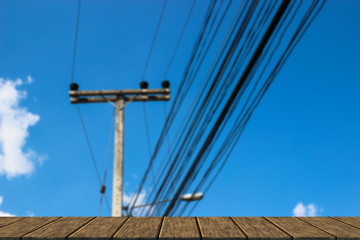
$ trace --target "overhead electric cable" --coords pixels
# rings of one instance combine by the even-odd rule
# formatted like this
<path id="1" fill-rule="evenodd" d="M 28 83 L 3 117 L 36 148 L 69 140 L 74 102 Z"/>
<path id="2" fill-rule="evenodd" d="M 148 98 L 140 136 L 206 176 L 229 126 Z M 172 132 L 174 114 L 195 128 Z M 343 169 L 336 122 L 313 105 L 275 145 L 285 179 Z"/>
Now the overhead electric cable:
<path id="1" fill-rule="evenodd" d="M 78 34 L 79 30 L 80 14 L 81 4 L 81 0 L 78 0 L 77 21 L 76 19 L 76 23 L 75 38 L 74 42 L 73 57 L 72 65 L 71 78 L 71 83 L 72 83 L 74 78 L 74 74 L 76 59 L 77 48 Z"/>
<path id="2" fill-rule="evenodd" d="M 96 162 L 95 157 L 92 146 L 91 147 L 90 139 L 89 139 L 87 131 L 84 120 L 83 119 L 79 106 L 77 106 L 77 110 L 80 120 L 84 134 L 89 150 L 92 161 L 93 164 L 99 181 L 100 185 L 102 185 L 102 183 L 98 167 Z M 108 210 L 110 213 L 110 207 L 106 197 L 106 195 L 105 194 L 106 203 L 107 203 Z"/>
<path id="3" fill-rule="evenodd" d="M 133 207 L 137 202 L 139 196 L 143 189 L 144 184 L 147 178 L 149 172 L 152 166 L 152 163 L 156 156 L 158 152 L 163 141 L 164 137 L 168 130 L 166 126 L 167 126 L 170 118 L 171 112 L 170 112 L 165 123 L 165 125 L 158 141 L 154 150 L 153 155 L 142 179 L 137 188 L 136 192 L 133 196 L 130 202 L 131 206 L 130 205 L 129 210 L 130 214 L 131 214 Z M 209 5 L 205 18 L 202 25 L 202 30 L 201 30 L 199 35 L 198 36 L 191 55 L 190 59 L 186 68 L 187 69 L 190 67 L 193 60 L 199 44 L 202 38 L 204 29 L 207 25 L 209 18 L 214 7 L 215 0 L 212 0 Z M 180 84 L 178 92 L 173 101 L 173 105 L 175 105 L 177 101 L 180 92 L 182 88 L 183 80 L 181 84 Z M 187 70 L 185 70 L 186 74 Z"/>
<path id="4" fill-rule="evenodd" d="M 191 177 L 193 170 L 196 166 L 202 155 L 207 149 L 208 145 L 212 142 L 212 138 L 214 137 L 222 122 L 226 116 L 228 111 L 247 77 L 256 63 L 267 43 L 272 34 L 290 2 L 289 0 L 284 0 L 281 4 L 268 28 L 254 53 L 242 75 L 235 87 L 232 93 L 223 109 L 210 132 L 198 154 L 187 173 L 178 189 L 175 194 L 173 200 L 170 202 L 163 215 L 168 216 L 170 212 L 173 208 L 175 204 L 187 182 L 187 179 Z"/>
<path id="5" fill-rule="evenodd" d="M 70 81 L 72 84 L 74 80 L 75 68 L 76 60 L 77 46 L 79 30 L 80 17 L 81 9 L 81 0 L 78 0 L 77 16 L 76 21 L 75 37 L 74 42 L 73 57 L 71 71 L 71 77 Z M 85 124 L 79 107 L 77 105 L 77 110 L 80 120 L 82 127 L 87 143 L 90 153 L 91 158 L 96 171 L 96 172 L 100 185 L 102 184 L 98 168 L 96 163 L 95 158 L 90 142 L 87 132 Z M 104 195 L 105 197 L 106 203 L 109 213 L 111 212 L 109 204 L 106 195 Z M 102 202 L 103 195 L 101 195 L 100 205 L 99 209 L 99 213 L 100 215 Z"/>
<path id="6" fill-rule="evenodd" d="M 188 133 L 183 136 L 183 144 L 177 143 L 178 149 L 177 155 L 169 158 L 173 158 L 173 162 L 169 169 L 167 175 L 163 178 L 163 182 L 156 194 L 155 202 L 160 197 L 160 193 L 164 191 L 163 188 L 168 185 L 170 189 L 174 189 L 175 181 L 178 181 L 180 174 L 184 169 L 184 165 L 188 160 L 185 162 L 183 162 L 178 173 L 174 178 L 169 186 L 169 179 L 172 175 L 174 177 L 173 172 L 179 164 L 181 156 L 186 154 L 187 159 L 191 156 L 188 154 L 193 152 L 193 150 L 185 150 L 189 147 L 190 140 L 194 134 L 195 125 L 188 126 L 189 119 L 184 129 L 188 129 Z M 213 65 L 215 60 L 216 60 L 218 55 L 231 28 L 235 20 L 242 5 L 242 2 L 238 8 L 237 13 L 236 13 L 220 46 L 203 80 L 204 83 L 205 80 L 209 81 L 208 77 L 210 69 L 214 69 Z M 192 114 L 188 114 L 194 118 L 193 124 L 199 124 L 199 119 L 200 115 L 199 114 L 203 114 L 204 104 L 208 105 L 208 100 L 210 95 L 208 94 L 199 108 L 199 112 L 194 116 L 194 109 Z M 228 59 L 233 52 L 234 47 L 230 47 L 228 53 Z M 199 91 L 201 90 L 201 96 L 204 92 L 204 89 L 201 85 L 196 95 L 199 95 Z M 195 97 L 192 103 L 196 102 L 198 103 L 197 97 Z M 252 14 L 253 10 L 248 11 L 249 16 Z M 232 46 L 236 46 L 238 44 L 235 42 L 233 42 Z M 238 39 L 240 39 L 241 34 L 240 36 L 238 32 Z M 225 68 L 220 66 L 220 72 L 222 72 L 221 68 Z M 199 139 L 193 141 L 197 143 Z M 257 4 L 257 2 L 252 2 L 253 4 Z M 246 26 L 246 20 L 243 25 Z M 210 91 L 211 95 L 214 93 Z M 213 86 L 209 88 L 213 89 Z M 189 109 L 191 109 L 191 105 Z"/>
<path id="7" fill-rule="evenodd" d="M 208 69 L 207 75 L 213 66 L 214 62 L 220 51 L 233 25 L 235 20 L 238 13 L 241 8 L 241 4 L 240 4 L 233 19 L 229 26 L 227 31 L 217 51 L 213 60 Z M 191 108 L 196 101 L 196 99 L 200 92 L 201 88 L 201 86 L 205 83 L 206 77 L 204 77 L 202 82 L 189 108 L 187 109 L 189 109 L 186 114 L 186 116 L 188 116 L 190 112 Z M 174 139 L 175 140 L 177 136 L 178 136 L 182 129 L 182 127 L 185 122 L 186 117 L 185 117 L 177 131 L 176 136 Z M 173 141 L 170 146 L 173 146 L 174 142 L 175 141 Z M 155 175 L 158 175 L 159 171 L 158 173 Z M 166 153 L 169 154 L 169 152 Z M 165 161 L 165 158 L 164 159 Z"/>
<path id="8" fill-rule="evenodd" d="M 101 185 L 101 183 L 102 183 L 98 167 L 96 162 L 95 157 L 92 146 L 91 145 L 90 140 L 88 136 L 87 130 L 82 116 L 79 106 L 76 106 L 77 108 L 78 113 L 81 123 L 84 134 L 89 150 L 93 165 L 95 169 L 98 179 Z"/>
<path id="9" fill-rule="evenodd" d="M 202 85 L 206 82 L 210 69 L 214 68 L 213 65 L 215 61 L 220 53 L 220 50 L 224 48 L 223 47 L 225 41 L 230 31 L 231 30 L 235 20 L 237 18 L 239 11 L 241 8 L 243 1 L 242 1 L 238 8 L 228 29 L 224 37 L 212 62 L 209 67 L 207 72 L 193 100 L 185 117 L 182 122 L 180 127 L 178 129 L 177 136 L 180 131 L 183 132 L 183 127 L 184 122 L 188 115 L 191 116 L 194 114 L 189 114 L 193 104 L 196 102 L 199 95 L 200 92 L 203 92 L 204 87 L 203 89 Z M 170 169 L 165 177 L 163 178 L 164 180 L 158 191 L 155 193 L 156 198 L 149 202 L 153 202 L 156 201 L 160 196 L 160 192 L 164 190 L 163 189 L 169 182 L 169 177 L 175 175 L 171 175 L 174 169 L 179 163 L 178 159 L 179 155 L 178 157 L 173 158 L 173 162 L 169 169 Z M 185 146 L 178 143 L 177 144 L 179 151 L 179 153 L 184 154 L 185 154 Z M 185 142 L 185 144 L 188 144 L 188 139 L 191 137 L 188 135 L 184 135 L 183 138 Z M 192 127 L 188 127 L 188 122 L 185 127 L 186 128 L 190 129 L 190 134 L 193 134 Z M 165 172 L 161 172 L 162 175 Z M 201 96 L 203 93 L 200 94 Z M 174 143 L 173 141 L 172 146 Z M 167 164 L 169 163 L 168 161 Z"/>
<path id="10" fill-rule="evenodd" d="M 109 159 L 110 157 L 111 143 L 112 137 L 114 130 L 115 116 L 116 108 L 113 108 L 113 113 L 112 113 L 109 135 L 108 141 L 107 154 L 106 158 L 104 174 L 100 191 L 101 194 L 99 212 L 99 216 L 101 216 L 101 210 L 103 199 L 106 193 L 106 180 L 108 168 Z M 106 204 L 108 205 L 108 209 L 110 209 L 109 204 L 107 198 L 106 199 Z"/>
<path id="11" fill-rule="evenodd" d="M 304 32 L 318 14 L 325 2 L 324 1 L 310 20 L 307 19 L 315 9 L 315 6 L 311 7 L 301 22 L 307 22 L 307 27 L 299 26 L 293 38 L 298 39 L 295 42 L 291 41 L 280 59 L 279 59 L 278 63 L 272 71 L 265 83 L 251 105 L 252 105 L 244 116 L 245 118 L 235 126 L 233 128 L 230 132 L 230 135 L 225 139 L 232 141 L 232 145 L 219 169 L 204 192 L 205 193 L 209 188 L 222 169 L 237 141 L 244 129 L 249 119 L 270 85 L 286 60 L 286 59 L 302 36 Z M 222 158 L 219 153 L 223 154 L 226 147 L 226 141 L 218 153 L 213 159 L 216 160 Z M 278 41 L 278 43 L 273 52 L 269 58 L 274 54 L 280 43 L 287 28 L 288 28 L 290 23 L 285 27 L 285 29 L 283 33 Z M 294 14 L 290 21 L 290 22 L 294 19 L 295 15 L 298 10 L 300 5 L 296 9 Z M 189 214 L 191 213 L 198 203 L 196 203 L 191 210 Z M 262 77 L 263 71 L 258 78 L 258 82 Z M 199 188 L 200 182 L 198 186 L 194 191 L 196 192 Z M 304 31 L 300 35 L 297 33 Z M 203 175 L 202 182 L 204 177 L 207 178 L 207 177 Z M 265 68 L 269 63 L 269 61 L 265 66 Z M 188 203 L 182 208 L 184 209 Z"/>
<path id="12" fill-rule="evenodd" d="M 160 16 L 156 29 L 153 39 L 150 49 L 145 65 L 141 79 L 144 80 L 145 75 L 151 58 L 152 53 L 157 37 L 160 27 L 165 10 L 167 2 L 167 0 L 164 0 L 164 3 L 161 12 Z"/>
<path id="13" fill-rule="evenodd" d="M 147 138 L 147 142 L 149 155 L 149 159 L 151 159 L 152 152 L 151 148 L 151 144 L 149 128 L 147 115 L 145 102 L 143 102 L 143 108 L 144 118 L 146 134 Z M 155 181 L 155 177 L 153 167 L 151 169 L 153 177 L 153 185 Z"/>
<path id="14" fill-rule="evenodd" d="M 187 26 L 190 19 L 190 17 L 193 11 L 196 1 L 197 0 L 193 0 L 193 2 L 191 6 L 187 16 L 181 32 L 175 47 L 169 62 L 167 66 L 166 70 L 164 74 L 163 80 L 165 80 L 170 69 L 176 54 L 179 46 L 180 46 L 181 41 Z"/>

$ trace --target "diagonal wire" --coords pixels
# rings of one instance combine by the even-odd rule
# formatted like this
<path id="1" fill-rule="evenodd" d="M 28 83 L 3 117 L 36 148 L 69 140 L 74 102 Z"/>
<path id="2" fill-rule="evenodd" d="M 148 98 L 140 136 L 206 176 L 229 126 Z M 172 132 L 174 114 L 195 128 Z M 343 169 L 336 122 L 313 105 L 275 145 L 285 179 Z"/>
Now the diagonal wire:
<path id="1" fill-rule="evenodd" d="M 78 0 L 78 5 L 77 18 L 76 23 L 75 38 L 74 42 L 73 59 L 72 65 L 71 78 L 71 83 L 73 82 L 74 74 L 76 59 L 77 46 L 78 36 L 79 29 L 80 15 L 81 4 L 81 0 Z"/>
<path id="2" fill-rule="evenodd" d="M 105 166 L 104 175 L 102 183 L 102 186 L 105 186 L 106 178 L 107 176 L 108 166 L 110 155 L 111 143 L 112 135 L 114 127 L 115 117 L 116 108 L 114 106 L 113 110 L 111 123 L 110 128 L 108 143 L 108 147 L 106 161 Z M 99 212 L 99 216 L 101 216 L 101 210 L 103 198 L 104 196 L 106 197 L 105 192 L 104 194 L 103 192 L 101 195 L 100 201 Z M 107 199 L 107 198 L 105 198 L 108 209 L 110 209 L 109 203 Z"/>
<path id="3" fill-rule="evenodd" d="M 183 36 L 189 21 L 191 15 L 195 5 L 196 1 L 197 0 L 193 0 L 191 7 L 187 16 L 181 32 L 177 42 L 174 50 L 171 57 L 165 72 L 163 79 L 165 80 L 166 77 L 169 71 L 176 54 L 179 46 L 181 42 Z"/>
<path id="4" fill-rule="evenodd" d="M 244 129 L 244 128 L 252 113 L 255 109 L 258 104 L 273 80 L 282 67 L 282 66 L 286 61 L 287 58 L 295 47 L 302 36 L 321 9 L 325 2 L 324 0 L 320 6 L 313 16 L 310 20 L 308 20 L 309 16 L 305 16 L 302 21 L 303 22 L 308 21 L 307 26 L 299 26 L 297 31 L 294 35 L 286 50 L 285 51 L 270 75 L 266 81 L 265 85 L 264 85 L 256 98 L 253 103 L 249 113 L 247 113 L 247 118 L 243 121 L 243 125 L 241 126 L 241 130 L 235 130 L 239 132 L 235 134 L 238 135 L 234 138 L 238 139 Z M 219 169 L 203 193 L 205 194 L 221 171 L 229 155 L 234 147 L 237 140 L 234 141 L 236 142 L 231 144 L 233 144 Z M 311 11 L 312 13 L 318 3 L 317 1 L 308 12 L 307 15 L 311 15 Z M 187 215 L 190 215 L 198 203 L 196 203 Z M 261 75 L 258 77 L 261 78 Z M 299 32 L 304 31 L 301 33 Z M 293 40 L 296 39 L 296 41 Z"/>
<path id="5" fill-rule="evenodd" d="M 167 2 L 167 0 L 165 0 L 163 5 L 160 17 L 157 26 L 153 39 L 151 46 L 146 62 L 142 76 L 141 80 L 142 79 L 144 79 L 146 72 L 147 69 L 149 64 L 152 53 L 156 40 L 160 27 L 165 10 Z"/>
<path id="6" fill-rule="evenodd" d="M 99 171 L 95 158 L 93 150 L 88 136 L 87 131 L 83 117 L 80 110 L 79 106 L 75 106 L 77 107 L 77 110 L 81 123 L 85 138 L 86 138 L 87 143 L 91 157 L 96 173 L 100 184 L 101 186 L 101 179 Z M 110 212 L 110 207 L 107 199 L 105 194 L 105 198 L 107 203 L 107 207 Z"/>
<path id="7" fill-rule="evenodd" d="M 189 115 L 191 110 L 193 106 L 196 102 L 196 100 L 202 89 L 202 87 L 206 82 L 207 77 L 209 74 L 214 65 L 217 58 L 220 53 L 221 50 L 224 45 L 227 38 L 233 26 L 240 10 L 242 6 L 244 1 L 241 1 L 233 18 L 228 28 L 226 33 L 221 42 L 214 57 L 213 58 L 203 79 L 190 105 L 178 129 L 176 135 L 173 140 L 170 146 L 170 149 L 175 143 L 175 141 L 177 137 L 181 132 L 183 130 L 183 126 L 185 123 L 185 121 Z M 163 163 L 164 161 L 170 152 L 168 151 L 164 157 L 163 159 Z"/>
<path id="8" fill-rule="evenodd" d="M 77 104 L 77 109 L 80 119 L 83 130 L 87 143 L 90 153 L 93 164 L 99 181 L 101 185 L 101 179 L 99 171 L 95 158 L 93 150 L 89 139 L 86 127 L 79 107 Z"/>
<path id="9" fill-rule="evenodd" d="M 208 151 L 208 147 L 212 142 L 212 140 L 216 135 L 231 106 L 232 103 L 243 85 L 244 81 L 251 72 L 252 69 L 261 55 L 269 39 L 274 31 L 280 20 L 287 8 L 290 2 L 286 0 L 284 0 L 277 11 L 264 35 L 261 40 L 238 82 L 232 92 L 230 96 L 216 121 L 193 162 L 190 168 L 187 172 L 176 192 L 173 199 L 167 207 L 163 215 L 168 217 L 175 205 L 177 199 L 180 195 L 188 181 L 191 177 L 196 166 L 199 162 L 203 154 Z"/>
<path id="10" fill-rule="evenodd" d="M 148 150 L 149 154 L 149 158 L 151 159 L 152 152 L 151 149 L 151 143 L 149 129 L 148 120 L 147 115 L 145 102 L 143 102 L 143 108 L 145 124 L 147 139 Z M 153 176 L 153 185 L 155 181 L 155 177 L 153 167 L 151 167 L 151 171 Z"/>
<path id="11" fill-rule="evenodd" d="M 73 56 L 71 72 L 71 83 L 73 82 L 74 78 L 76 59 L 77 47 L 79 28 L 80 19 L 81 5 L 81 0 L 78 0 L 77 18 L 76 21 L 75 38 L 74 43 Z M 80 118 L 81 123 L 87 142 L 92 160 L 93 163 L 95 168 L 98 179 L 101 185 L 101 180 L 98 168 L 95 159 L 93 151 L 90 142 L 85 125 L 79 106 L 77 106 L 77 110 Z M 105 196 L 105 199 L 108 210 L 111 215 L 110 206 L 108 200 L 106 196 L 102 194 L 101 197 L 100 201 L 100 205 L 99 216 L 101 213 L 101 207 L 103 199 L 103 196 Z"/>

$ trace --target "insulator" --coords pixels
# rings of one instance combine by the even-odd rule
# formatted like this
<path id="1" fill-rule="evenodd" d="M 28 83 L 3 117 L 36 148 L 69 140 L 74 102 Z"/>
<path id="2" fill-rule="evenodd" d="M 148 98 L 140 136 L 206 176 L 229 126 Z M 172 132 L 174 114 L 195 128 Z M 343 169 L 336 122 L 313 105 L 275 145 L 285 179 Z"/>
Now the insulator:
<path id="1" fill-rule="evenodd" d="M 76 83 L 71 83 L 70 86 L 70 90 L 73 91 L 77 91 L 79 89 L 79 85 Z"/>
<path id="2" fill-rule="evenodd" d="M 149 83 L 145 81 L 141 81 L 140 84 L 140 88 L 143 89 L 148 89 L 149 84 L 147 84 Z"/>
<path id="3" fill-rule="evenodd" d="M 170 88 L 170 82 L 166 80 L 162 81 L 161 86 L 162 84 L 162 88 Z"/>
<path id="4" fill-rule="evenodd" d="M 105 193 L 106 187 L 105 185 L 101 185 L 100 193 L 103 194 Z"/>

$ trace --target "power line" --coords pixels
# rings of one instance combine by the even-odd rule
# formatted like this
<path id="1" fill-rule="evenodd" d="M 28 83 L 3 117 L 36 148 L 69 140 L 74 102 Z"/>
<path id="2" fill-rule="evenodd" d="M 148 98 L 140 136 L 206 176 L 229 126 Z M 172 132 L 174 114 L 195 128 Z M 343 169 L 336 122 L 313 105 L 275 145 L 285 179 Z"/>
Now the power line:
<path id="1" fill-rule="evenodd" d="M 76 23 L 75 36 L 74 43 L 73 56 L 71 72 L 71 77 L 70 82 L 73 83 L 74 77 L 76 60 L 77 46 L 79 30 L 80 17 L 81 9 L 81 0 L 78 0 L 77 16 Z M 95 159 L 92 147 L 91 146 L 84 121 L 79 107 L 77 105 L 77 110 L 80 120 L 82 127 L 87 143 L 90 153 L 93 164 L 95 168 L 96 172 L 100 184 L 101 186 L 101 180 L 98 168 Z M 110 209 L 108 201 L 106 195 L 104 195 L 109 213 Z M 101 197 L 99 211 L 99 216 L 101 213 L 101 207 L 103 196 L 102 194 Z M 105 173 L 104 180 L 105 181 L 106 174 Z"/>
<path id="2" fill-rule="evenodd" d="M 147 115 L 146 109 L 145 102 L 143 102 L 143 108 L 144 118 L 145 126 L 147 141 L 149 155 L 149 159 L 151 159 L 152 152 L 151 148 L 151 144 L 149 128 L 148 120 Z M 153 167 L 151 167 L 151 169 L 153 177 L 153 183 L 154 185 L 155 177 Z"/>
<path id="3" fill-rule="evenodd" d="M 100 184 L 102 183 L 99 171 L 95 158 L 92 146 L 91 145 L 90 140 L 88 136 L 87 130 L 82 116 L 79 106 L 75 106 L 77 107 L 77 110 L 81 123 L 84 134 L 89 150 L 92 161 L 93 164 Z"/>
<path id="4" fill-rule="evenodd" d="M 185 31 L 191 15 L 196 2 L 196 0 L 193 0 L 193 2 L 187 16 L 181 32 L 177 42 L 174 50 L 171 57 L 165 72 L 163 79 L 165 80 L 167 75 L 169 71 L 176 54 L 181 41 Z"/>
<path id="5" fill-rule="evenodd" d="M 199 46 L 201 42 L 202 37 L 207 25 L 209 22 L 211 15 L 211 14 L 214 9 L 214 5 L 210 3 L 209 8 L 207 14 L 207 15 L 205 18 L 202 30 L 201 30 L 196 43 L 195 46 Z M 172 108 L 173 111 L 175 104 L 176 106 L 176 99 L 178 99 L 180 91 L 185 89 L 182 87 L 180 87 L 177 95 L 175 98 L 175 103 L 173 103 Z M 156 150 L 157 149 L 159 149 L 159 143 L 161 144 L 163 137 L 164 136 L 165 136 L 167 132 L 164 132 L 164 129 L 162 135 L 159 139 Z M 190 62 L 192 62 L 194 58 L 196 51 L 194 50 L 193 49 L 193 54 L 191 58 L 190 57 Z M 176 138 L 180 131 L 182 127 L 180 126 L 178 129 L 177 133 L 175 138 Z M 141 190 L 142 183 L 141 185 L 140 183 L 140 187 L 138 191 Z M 225 14 L 229 6 L 229 4 L 224 13 Z M 174 143 L 173 141 L 170 146 L 171 147 Z M 154 155 L 153 154 L 153 159 L 154 159 L 156 155 Z M 146 172 L 144 176 L 146 179 Z M 220 26 L 222 19 L 219 23 Z M 195 100 L 195 98 L 192 104 L 193 105 Z M 189 64 L 187 68 L 189 68 L 190 65 Z M 184 78 L 183 82 L 184 82 L 186 78 Z M 161 165 L 163 165 L 164 161 L 163 161 Z M 143 179 L 142 184 L 144 181 L 144 177 Z M 217 28 L 216 30 L 215 34 L 217 32 Z M 167 123 L 169 118 L 168 116 Z M 164 128 L 166 128 L 166 123 L 165 126 Z M 205 80 L 206 79 L 204 79 L 203 84 Z M 189 111 L 191 108 L 190 106 Z M 167 155 L 169 152 L 168 150 Z M 184 71 L 187 72 L 187 70 Z M 183 75 L 186 76 L 186 75 L 187 74 Z M 155 154 L 157 152 L 153 153 Z M 169 163 L 168 161 L 167 164 Z"/>
<path id="6" fill-rule="evenodd" d="M 164 1 L 164 2 L 160 16 L 156 29 L 151 46 L 147 59 L 145 65 L 141 79 L 144 80 L 145 75 L 149 64 L 152 53 L 156 40 L 160 27 L 165 10 L 167 2 L 167 0 Z"/>
<path id="7" fill-rule="evenodd" d="M 188 129 L 188 133 L 183 136 L 183 144 L 177 144 L 178 148 L 177 153 L 175 157 L 168 157 L 173 159 L 173 164 L 171 165 L 167 175 L 162 179 L 164 179 L 162 185 L 156 195 L 156 198 L 160 198 L 160 191 L 164 192 L 165 185 L 169 185 L 169 177 L 174 176 L 173 172 L 180 162 L 182 162 L 178 172 L 175 176 L 172 182 L 169 187 L 170 192 L 174 190 L 175 184 L 179 179 L 181 172 L 184 171 L 185 164 L 188 162 L 194 148 L 189 145 L 191 140 L 194 136 L 195 130 L 200 123 L 199 121 L 202 114 L 204 114 L 204 107 L 208 105 L 210 96 L 214 96 L 214 92 L 210 91 L 202 102 L 199 107 L 194 107 L 192 113 L 188 115 L 193 117 L 193 123 L 189 126 L 191 119 L 189 119 L 186 124 L 185 129 Z M 232 45 L 229 49 L 227 55 L 227 60 L 233 53 L 233 49 L 237 44 L 235 38 Z M 218 52 L 213 60 L 214 61 L 225 40 L 227 35 L 232 27 L 231 23 L 223 40 L 223 41 L 220 45 Z M 237 16 L 240 9 L 242 5 L 242 2 L 238 8 L 237 12 L 234 17 L 232 23 L 233 23 L 235 19 L 240 17 L 241 15 Z M 216 67 L 212 67 L 213 63 L 212 63 L 203 81 L 203 83 L 206 79 L 211 80 L 207 77 L 210 69 L 214 69 Z M 198 144 L 200 139 L 201 135 L 199 135 L 193 140 L 194 144 Z M 223 66 L 219 68 L 219 72 L 223 72 L 224 66 L 229 61 L 224 61 Z M 198 91 L 202 90 L 200 96 L 203 95 L 205 87 L 200 87 Z M 238 30 L 237 39 L 240 39 L 241 35 L 241 31 Z M 252 9 L 256 6 L 257 2 L 252 2 Z M 251 16 L 253 10 L 249 10 L 247 15 Z M 164 198 L 167 198 L 170 193 L 169 190 Z M 211 85 L 210 89 L 214 90 L 215 85 Z M 186 162 L 185 160 L 180 161 L 186 154 Z M 219 73 L 215 80 L 215 84 L 219 78 Z M 243 20 L 243 25 L 246 26 L 247 22 Z M 197 114 L 195 114 L 195 109 L 199 109 Z M 219 57 L 223 54 L 224 47 Z M 210 113 L 213 112 L 209 110 Z M 215 62 L 218 64 L 218 61 Z"/>
<path id="8" fill-rule="evenodd" d="M 163 142 L 164 138 L 164 137 L 167 133 L 168 129 L 167 127 L 171 117 L 170 118 L 171 113 L 170 113 L 167 118 L 163 129 L 158 141 L 156 145 L 151 159 L 150 162 L 147 167 L 142 179 L 137 188 L 136 192 L 133 196 L 130 202 L 132 206 L 129 207 L 129 212 L 131 213 L 133 206 L 137 203 L 138 197 L 142 191 L 148 175 L 152 166 L 153 162 L 157 155 Z M 190 67 L 193 60 L 195 56 L 195 54 L 203 35 L 203 32 L 207 25 L 209 17 L 210 16 L 214 6 L 215 1 L 211 1 L 208 8 L 206 16 L 203 23 L 201 32 L 198 36 L 189 61 L 186 68 L 187 69 Z M 179 89 L 177 94 L 175 97 L 173 105 L 173 107 L 176 103 L 182 88 L 180 84 Z M 181 84 L 183 84 L 184 80 L 183 80 Z"/>
<path id="9" fill-rule="evenodd" d="M 284 0 L 277 11 L 273 19 L 254 53 L 242 75 L 234 89 L 226 104 L 220 114 L 216 122 L 210 132 L 199 152 L 175 194 L 173 199 L 168 206 L 164 212 L 164 216 L 168 216 L 170 212 L 173 208 L 176 200 L 180 195 L 188 180 L 191 176 L 202 155 L 203 155 L 212 141 L 218 130 L 222 122 L 225 118 L 233 102 L 244 83 L 245 79 L 247 78 L 258 59 L 261 55 L 268 41 L 275 29 L 280 20 L 287 8 L 290 2 L 289 0 Z"/>
<path id="10" fill-rule="evenodd" d="M 321 9 L 325 2 L 324 1 L 310 20 L 309 21 L 309 17 L 314 10 L 318 2 L 312 4 L 305 16 L 301 21 L 302 23 L 306 22 L 308 26 L 304 27 L 301 23 L 296 31 L 296 32 L 292 38 L 293 40 L 294 38 L 298 41 L 290 41 L 286 49 L 264 84 L 261 88 L 259 92 L 242 118 L 242 120 L 235 125 L 229 132 L 230 134 L 226 137 L 226 141 L 224 143 L 220 148 L 220 150 L 214 158 L 212 165 L 209 167 L 212 167 L 214 163 L 219 161 L 227 150 L 227 154 L 224 159 L 222 164 L 213 178 L 209 184 L 205 189 L 204 194 L 206 193 L 224 166 L 238 139 L 241 135 L 244 130 L 247 123 L 252 114 L 272 82 L 282 67 L 290 53 L 291 53 L 295 46 L 302 36 L 298 33 L 302 31 L 302 35 L 314 19 Z M 263 71 L 259 76 L 257 82 L 261 79 L 265 69 L 267 65 L 269 65 L 271 59 L 283 38 L 285 33 L 289 27 L 299 9 L 301 2 L 300 2 L 289 22 L 285 28 L 283 32 L 279 38 L 278 43 L 275 47 L 269 58 L 269 60 L 266 64 Z M 208 176 L 207 174 L 211 169 L 209 168 L 205 175 L 201 179 L 201 181 L 195 189 L 194 191 L 196 192 L 206 180 Z M 189 216 L 196 206 L 197 206 L 198 202 L 196 202 L 189 213 Z M 184 212 L 184 209 L 190 204 L 186 203 L 181 212 Z M 250 100 L 252 93 L 248 97 L 247 103 Z M 246 105 L 240 113 L 238 117 L 239 118 L 243 111 Z M 256 88 L 256 83 L 254 89 Z M 274 40 L 274 36 L 272 40 Z"/>
<path id="11" fill-rule="evenodd" d="M 100 185 L 102 185 L 102 183 L 99 171 L 95 158 L 94 154 L 93 149 L 90 142 L 84 120 L 83 119 L 79 106 L 77 106 L 77 110 L 80 120 L 84 134 L 89 150 L 92 161 L 93 164 L 99 181 Z M 105 197 L 108 209 L 110 212 L 110 207 L 106 197 L 106 194 Z"/>
<path id="12" fill-rule="evenodd" d="M 73 57 L 72 65 L 71 76 L 71 83 L 73 82 L 74 76 L 75 67 L 76 59 L 77 46 L 78 36 L 79 28 L 80 16 L 81 4 L 81 0 L 78 0 L 77 21 L 76 19 L 76 23 L 75 38 L 74 42 Z"/>
<path id="13" fill-rule="evenodd" d="M 104 174 L 102 184 L 100 190 L 101 195 L 100 200 L 99 212 L 99 216 L 101 216 L 101 209 L 104 196 L 105 196 L 106 203 L 109 211 L 110 211 L 110 206 L 105 194 L 106 194 L 106 180 L 108 168 L 109 158 L 110 158 L 111 142 L 113 130 L 114 129 L 115 117 L 116 108 L 114 106 L 113 110 L 110 127 L 108 142 L 108 146 L 106 159 L 105 166 Z M 111 215 L 111 212 L 110 213 Z"/>

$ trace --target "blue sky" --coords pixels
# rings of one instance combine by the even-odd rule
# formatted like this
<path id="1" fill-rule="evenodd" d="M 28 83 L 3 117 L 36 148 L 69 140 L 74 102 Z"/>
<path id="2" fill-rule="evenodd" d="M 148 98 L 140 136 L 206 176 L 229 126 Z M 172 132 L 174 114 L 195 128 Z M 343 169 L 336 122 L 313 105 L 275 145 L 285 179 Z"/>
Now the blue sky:
<path id="1" fill-rule="evenodd" d="M 294 209 L 306 215 L 333 216 L 360 216 L 360 197 L 358 172 L 360 168 L 360 90 L 359 1 L 341 1 L 329 0 L 302 39 L 260 103 L 221 174 L 193 212 L 192 216 L 293 216 Z M 69 103 L 68 91 L 70 80 L 77 5 L 77 1 L 39 1 L 1 0 L 0 5 L 0 209 L 1 215 L 68 216 L 97 216 L 99 211 L 99 184 L 75 107 Z M 159 1 L 84 1 L 82 5 L 74 82 L 80 83 L 80 89 L 133 89 L 138 87 L 163 2 Z M 125 109 L 125 193 L 129 196 L 133 193 L 148 163 L 148 155 L 142 103 L 131 103 Z M 172 0 L 168 3 L 147 73 L 145 78 L 152 88 L 159 87 L 167 64 L 192 1 Z M 101 174 L 104 170 L 112 113 L 111 104 L 90 104 L 81 108 Z M 175 93 L 207 7 L 208 1 L 198 1 L 168 78 Z M 163 103 L 146 103 L 153 148 L 164 123 Z M 107 197 L 111 201 L 112 160 L 110 161 L 107 182 Z M 103 204 L 102 216 L 110 216 Z"/>

